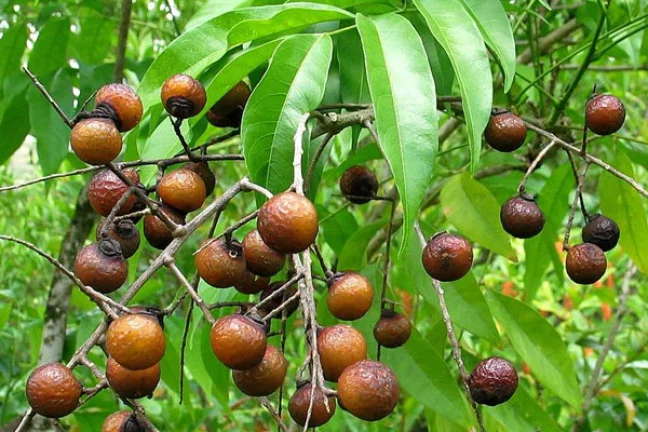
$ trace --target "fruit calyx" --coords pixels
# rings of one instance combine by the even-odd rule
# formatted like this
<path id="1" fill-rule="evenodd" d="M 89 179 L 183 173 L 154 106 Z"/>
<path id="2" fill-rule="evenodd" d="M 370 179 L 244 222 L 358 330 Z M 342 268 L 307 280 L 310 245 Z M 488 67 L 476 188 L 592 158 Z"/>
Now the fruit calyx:
<path id="1" fill-rule="evenodd" d="M 110 239 L 106 239 L 99 240 L 98 245 L 99 250 L 107 257 L 114 257 L 122 255 L 121 245 L 117 241 Z"/>

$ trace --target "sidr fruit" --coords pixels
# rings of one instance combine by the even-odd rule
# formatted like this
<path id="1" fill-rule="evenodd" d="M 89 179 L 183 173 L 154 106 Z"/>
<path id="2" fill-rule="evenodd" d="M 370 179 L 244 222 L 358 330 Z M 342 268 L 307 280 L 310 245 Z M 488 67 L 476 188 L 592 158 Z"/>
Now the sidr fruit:
<path id="1" fill-rule="evenodd" d="M 27 380 L 26 391 L 27 400 L 34 412 L 44 417 L 51 418 L 59 418 L 67 416 L 77 408 L 82 391 L 82 385 L 69 368 L 59 363 L 49 363 L 39 367 L 32 372 Z"/>
<path id="2" fill-rule="evenodd" d="M 332 315 L 341 320 L 355 320 L 360 318 L 368 312 L 373 303 L 374 291 L 368 279 L 360 273 L 350 271 L 336 274 L 328 283 L 328 289 L 327 306 Z"/>
<path id="3" fill-rule="evenodd" d="M 110 293 L 120 288 L 126 280 L 128 276 L 128 265 L 122 254 L 121 247 L 117 241 L 110 239 L 103 239 L 98 242 L 85 247 L 80 251 L 75 260 L 74 265 L 74 271 L 76 275 L 83 284 L 91 287 L 97 291 L 106 294 Z"/>
<path id="4" fill-rule="evenodd" d="M 107 217 L 115 206 L 120 200 L 129 190 L 129 186 L 122 181 L 118 176 L 111 171 L 105 170 L 95 175 L 91 180 L 88 189 L 87 197 L 90 204 L 94 211 L 102 216 Z M 117 215 L 124 215 L 130 213 L 137 202 L 137 197 L 133 192 L 126 200 L 117 211 Z M 141 181 L 137 171 L 130 169 L 124 169 L 122 173 L 132 184 L 136 185 Z"/>
<path id="5" fill-rule="evenodd" d="M 617 131 L 623 126 L 626 115 L 624 104 L 615 96 L 607 94 L 597 95 L 589 99 L 586 106 L 586 123 L 588 128 L 597 135 L 610 135 Z"/>
<path id="6" fill-rule="evenodd" d="M 120 131 L 125 132 L 131 130 L 140 122 L 143 112 L 142 102 L 133 89 L 123 84 L 113 83 L 102 87 L 97 93 L 95 100 L 95 106 L 97 110 L 103 111 L 112 118 Z"/>
<path id="7" fill-rule="evenodd" d="M 274 295 L 274 296 L 260 307 L 261 314 L 267 314 L 280 307 L 284 302 L 296 295 L 297 291 L 297 286 L 294 284 L 283 290 L 283 293 Z M 271 284 L 263 291 L 260 297 L 260 302 L 263 301 L 284 285 L 285 285 L 286 281 L 279 281 Z M 299 307 L 299 298 L 295 298 L 287 304 L 285 308 L 286 316 L 292 315 Z M 279 319 L 282 317 L 281 312 L 273 317 Z"/>
<path id="8" fill-rule="evenodd" d="M 599 214 L 590 216 L 588 222 L 582 231 L 582 238 L 584 243 L 591 243 L 597 245 L 605 252 L 612 250 L 618 243 L 620 236 L 620 230 L 617 224 L 611 219 Z"/>
<path id="9" fill-rule="evenodd" d="M 235 286 L 243 281 L 245 276 L 246 270 L 241 244 L 233 239 L 229 244 L 224 238 L 213 240 L 208 240 L 202 245 L 200 250 L 195 254 L 195 263 L 197 271 L 201 278 L 210 285 L 219 288 L 224 288 Z"/>
<path id="10" fill-rule="evenodd" d="M 511 152 L 516 150 L 522 146 L 526 138 L 527 130 L 525 123 L 521 118 L 508 111 L 502 111 L 491 116 L 488 124 L 485 130 L 484 135 L 487 142 L 492 148 L 501 152 Z"/>
<path id="11" fill-rule="evenodd" d="M 578 245 L 570 247 L 568 251 L 565 264 L 567 273 L 572 281 L 576 283 L 585 285 L 597 282 L 604 274 L 607 268 L 607 261 L 603 250 L 597 245 L 590 243 L 583 243 Z"/>
<path id="12" fill-rule="evenodd" d="M 545 223 L 545 218 L 541 210 L 534 199 L 524 194 L 519 196 L 512 198 L 505 202 L 500 211 L 500 221 L 505 231 L 514 237 L 523 239 L 527 239 L 535 236 L 541 232 Z"/>
<path id="13" fill-rule="evenodd" d="M 348 325 L 343 324 L 340 324 L 328 327 L 325 327 L 318 333 L 317 344 L 323 370 L 324 378 L 329 381 L 336 382 L 344 370 L 348 367 L 362 360 L 366 359 L 367 353 L 367 346 L 364 338 L 360 332 Z"/>
<path id="14" fill-rule="evenodd" d="M 410 337 L 412 329 L 411 323 L 407 317 L 391 310 L 383 310 L 380 319 L 376 324 L 373 331 L 374 337 L 381 346 L 388 348 L 396 348 L 405 344 Z"/>
<path id="15" fill-rule="evenodd" d="M 131 370 L 140 370 L 149 368 L 160 362 L 165 352 L 166 344 L 163 330 L 157 318 L 149 313 L 134 313 L 122 315 L 111 323 L 106 334 L 106 350 L 109 355 L 122 366 Z"/>
<path id="16" fill-rule="evenodd" d="M 444 232 L 436 235 L 429 240 L 422 254 L 422 260 L 424 268 L 431 277 L 442 282 L 454 281 L 459 279 L 466 275 L 471 269 L 473 260 L 473 252 L 470 243 L 462 237 Z"/>
<path id="17" fill-rule="evenodd" d="M 204 182 L 200 176 L 191 170 L 183 169 L 178 169 L 163 176 L 157 187 L 157 192 L 163 203 L 183 213 L 188 213 L 198 209 L 203 205 L 206 195 L 206 187 Z"/>
<path id="18" fill-rule="evenodd" d="M 147 215 L 144 219 L 144 235 L 150 245 L 158 249 L 164 249 L 172 242 L 174 237 L 172 233 L 164 222 L 156 216 L 152 215 Z M 185 225 L 185 216 L 172 208 L 168 206 L 163 206 L 159 209 L 178 225 Z"/>
<path id="19" fill-rule="evenodd" d="M 284 192 L 276 195 L 265 203 L 259 211 L 257 228 L 262 239 L 269 247 L 280 253 L 297 253 L 305 250 L 314 242 L 318 231 L 318 218 L 316 210 L 312 202 L 305 197 L 294 192 Z"/>
<path id="20" fill-rule="evenodd" d="M 122 219 L 117 222 L 111 223 L 110 226 L 106 227 L 106 219 L 104 218 L 99 223 L 96 230 L 96 237 L 97 241 L 102 240 L 104 234 L 106 238 L 119 242 L 124 259 L 129 258 L 135 254 L 139 247 L 140 243 L 140 235 L 134 223 L 131 219 Z"/>
<path id="21" fill-rule="evenodd" d="M 101 432 L 143 432 L 143 430 L 140 426 L 132 413 L 125 411 L 119 411 L 108 416 L 105 420 L 102 426 Z"/>
<path id="22" fill-rule="evenodd" d="M 265 277 L 257 276 L 249 271 L 246 270 L 243 276 L 243 279 L 234 286 L 237 291 L 244 294 L 258 294 L 262 292 L 269 287 L 270 283 L 270 279 Z"/>
<path id="23" fill-rule="evenodd" d="M 245 237 L 243 241 L 243 249 L 246 265 L 249 271 L 257 275 L 267 277 L 275 275 L 283 268 L 285 261 L 285 255 L 270 248 L 263 240 L 257 230 L 251 230 Z"/>
<path id="24" fill-rule="evenodd" d="M 134 370 L 126 369 L 109 356 L 107 363 L 106 370 L 106 377 L 111 388 L 122 398 L 136 399 L 151 395 L 159 383 L 161 374 L 160 364 L 158 363 L 146 369 Z"/>
<path id="25" fill-rule="evenodd" d="M 240 81 L 221 98 L 207 113 L 206 117 L 211 124 L 218 127 L 229 127 L 236 128 L 240 127 L 243 111 L 251 93 L 249 86 L 244 81 Z"/>
<path id="26" fill-rule="evenodd" d="M 120 154 L 122 147 L 122 138 L 118 130 L 112 121 L 107 119 L 93 118 L 80 120 L 73 128 L 70 135 L 70 144 L 72 149 L 79 159 L 86 163 L 93 165 L 102 165 L 113 161 Z"/>
<path id="27" fill-rule="evenodd" d="M 285 378 L 288 364 L 282 352 L 272 345 L 267 345 L 262 361 L 257 365 L 251 368 L 243 370 L 233 370 L 232 374 L 235 385 L 245 394 L 256 397 L 267 396 L 281 387 Z"/>
<path id="28" fill-rule="evenodd" d="M 188 75 L 184 74 L 176 74 L 167 79 L 164 83 L 161 90 L 161 96 L 163 104 L 166 110 L 171 116 L 182 119 L 190 118 L 198 114 L 204 108 L 207 97 L 204 87 L 200 82 Z"/>
<path id="29" fill-rule="evenodd" d="M 478 363 L 470 375 L 468 382 L 472 397 L 476 403 L 491 406 L 495 406 L 503 403 L 507 401 L 512 397 L 516 390 L 518 385 L 518 378 L 516 370 L 511 363 L 504 359 L 499 357 L 490 357 Z"/>
<path id="30" fill-rule="evenodd" d="M 213 351 L 217 358 L 226 366 L 231 369 L 242 370 L 251 368 L 260 364 L 266 352 L 267 342 L 267 334 L 265 328 L 260 324 L 248 317 L 240 314 L 233 314 L 222 317 L 216 321 L 211 330 L 210 338 Z"/>
<path id="31" fill-rule="evenodd" d="M 378 181 L 374 173 L 365 167 L 356 165 L 349 168 L 344 172 L 339 181 L 339 187 L 342 194 L 351 202 L 355 204 L 362 204 L 370 202 L 377 192 L 379 185 Z"/>
<path id="32" fill-rule="evenodd" d="M 363 360 L 345 369 L 338 380 L 338 396 L 341 407 L 360 419 L 367 421 L 376 421 L 384 418 L 392 413 L 399 400 L 400 388 L 396 377 L 390 368 L 380 362 L 369 360 Z"/>
<path id="33" fill-rule="evenodd" d="M 335 398 L 331 396 L 327 397 L 321 389 L 317 388 L 314 391 L 312 412 L 308 425 L 309 428 L 318 427 L 328 422 L 332 417 L 336 410 L 336 402 Z M 293 420 L 300 426 L 305 426 L 309 410 L 312 387 L 309 383 L 298 388 L 291 398 L 289 404 L 289 413 Z M 328 408 L 327 405 L 327 398 L 328 400 Z"/>
<path id="34" fill-rule="evenodd" d="M 203 181 L 205 185 L 206 189 L 206 196 L 211 195 L 215 187 L 216 179 L 214 174 L 209 167 L 208 163 L 203 161 L 198 162 L 194 162 L 185 164 L 182 168 L 198 174 Z"/>

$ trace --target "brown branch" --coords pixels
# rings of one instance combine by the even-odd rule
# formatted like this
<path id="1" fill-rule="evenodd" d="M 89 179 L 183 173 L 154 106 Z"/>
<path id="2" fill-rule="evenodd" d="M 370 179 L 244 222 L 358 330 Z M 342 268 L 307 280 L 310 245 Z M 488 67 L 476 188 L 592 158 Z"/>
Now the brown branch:
<path id="1" fill-rule="evenodd" d="M 171 270 L 174 275 L 180 282 L 184 287 L 192 298 L 195 304 L 200 308 L 208 322 L 213 326 L 215 324 L 216 320 L 211 314 L 209 307 L 199 295 L 190 282 L 189 282 L 184 275 L 175 264 L 173 257 L 169 256 L 165 258 L 164 264 Z"/>
<path id="2" fill-rule="evenodd" d="M 124 80 L 124 70 L 127 44 L 132 12 L 132 4 L 133 0 L 123 0 L 121 7 L 122 12 L 119 30 L 115 64 L 113 75 L 114 81 L 120 83 Z"/>

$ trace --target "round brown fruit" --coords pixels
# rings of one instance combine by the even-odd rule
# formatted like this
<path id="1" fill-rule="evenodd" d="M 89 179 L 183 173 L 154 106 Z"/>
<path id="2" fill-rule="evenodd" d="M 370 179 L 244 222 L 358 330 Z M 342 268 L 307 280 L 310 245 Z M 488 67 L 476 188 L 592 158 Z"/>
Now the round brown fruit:
<path id="1" fill-rule="evenodd" d="M 523 239 L 527 239 L 535 236 L 541 232 L 545 223 L 545 217 L 536 202 L 532 197 L 526 195 L 522 195 L 509 199 L 502 207 L 500 213 L 500 221 L 505 231 L 514 237 Z"/>
<path id="2" fill-rule="evenodd" d="M 250 295 L 253 294 L 257 294 L 262 292 L 269 287 L 270 283 L 270 279 L 265 277 L 257 276 L 250 272 L 246 270 L 242 280 L 234 286 L 236 290 L 241 293 Z"/>
<path id="3" fill-rule="evenodd" d="M 123 257 L 119 243 L 114 240 L 108 239 L 103 239 L 98 242 L 85 247 L 80 251 L 75 260 L 74 267 L 75 274 L 84 285 L 89 286 L 102 293 L 107 294 L 112 292 L 120 288 L 126 280 L 128 276 L 128 265 Z"/>
<path id="4" fill-rule="evenodd" d="M 306 250 L 315 240 L 318 230 L 318 218 L 316 210 L 312 202 L 305 197 L 293 192 L 284 192 L 276 195 L 265 203 L 261 208 L 258 215 L 258 230 L 261 237 L 268 246 L 278 252 L 283 254 L 296 253 Z"/>
<path id="5" fill-rule="evenodd" d="M 167 79 L 162 86 L 161 95 L 163 104 L 166 110 L 171 116 L 182 119 L 190 118 L 198 114 L 204 108 L 207 97 L 204 87 L 200 82 L 188 75 L 184 74 L 176 74 Z"/>
<path id="6" fill-rule="evenodd" d="M 516 390 L 518 385 L 518 377 L 515 369 L 511 363 L 504 359 L 499 357 L 490 357 L 478 363 L 472 372 L 469 378 L 469 386 L 472 397 L 476 403 L 491 406 L 495 406 L 503 403 L 507 401 L 512 397 Z"/>
<path id="7" fill-rule="evenodd" d="M 462 237 L 444 232 L 436 235 L 429 240 L 423 252 L 422 260 L 424 268 L 431 277 L 442 282 L 454 281 L 459 279 L 466 275 L 471 269 L 473 260 L 473 253 L 471 245 Z"/>
<path id="8" fill-rule="evenodd" d="M 623 126 L 626 115 L 624 104 L 616 96 L 606 94 L 597 95 L 589 99 L 586 108 L 586 123 L 588 128 L 596 134 L 604 136 L 612 134 L 616 132 Z"/>
<path id="9" fill-rule="evenodd" d="M 585 285 L 595 283 L 605 274 L 607 267 L 607 261 L 604 253 L 602 249 L 594 244 L 590 243 L 583 243 L 578 245 L 570 247 L 566 259 L 566 270 L 571 280 L 576 283 Z"/>
<path id="10" fill-rule="evenodd" d="M 104 217 L 99 223 L 96 230 L 96 236 L 97 242 L 103 238 L 102 233 L 105 234 L 106 238 L 113 240 L 119 243 L 124 258 L 127 259 L 134 255 L 138 250 L 140 243 L 140 236 L 139 232 L 131 219 L 123 219 L 111 224 L 105 228 L 106 220 Z"/>
<path id="11" fill-rule="evenodd" d="M 376 361 L 363 360 L 345 369 L 339 378 L 338 387 L 338 396 L 341 406 L 355 416 L 366 421 L 376 421 L 384 418 L 392 413 L 399 400 L 400 388 L 396 377 L 389 367 Z"/>
<path id="12" fill-rule="evenodd" d="M 194 162 L 186 164 L 181 168 L 194 172 L 199 175 L 203 181 L 205 185 L 206 189 L 206 196 L 210 196 L 215 188 L 216 179 L 214 174 L 209 167 L 207 162 L 202 161 L 200 162 Z"/>
<path id="13" fill-rule="evenodd" d="M 27 380 L 26 391 L 27 401 L 35 413 L 48 418 L 59 418 L 67 416 L 77 408 L 82 391 L 82 385 L 69 368 L 59 363 L 49 363 L 39 367 L 32 372 Z"/>
<path id="14" fill-rule="evenodd" d="M 195 256 L 195 263 L 197 271 L 201 278 L 210 285 L 219 288 L 225 288 L 235 286 L 241 284 L 244 280 L 246 269 L 242 248 L 239 242 L 233 240 L 228 244 L 226 240 L 221 238 L 214 240 L 207 240 Z"/>
<path id="15" fill-rule="evenodd" d="M 205 184 L 200 176 L 194 172 L 186 169 L 179 169 L 164 175 L 157 187 L 157 192 L 163 203 L 183 213 L 188 213 L 198 209 L 203 205 L 206 197 L 206 188 Z"/>
<path id="16" fill-rule="evenodd" d="M 281 387 L 285 378 L 288 364 L 282 352 L 272 345 L 267 345 L 265 353 L 261 362 L 257 366 L 243 370 L 233 370 L 232 372 L 234 383 L 244 394 L 256 397 L 267 396 Z"/>
<path id="17" fill-rule="evenodd" d="M 120 154 L 122 147 L 122 137 L 112 121 L 106 119 L 92 118 L 79 121 L 72 129 L 70 137 L 70 142 L 72 149 L 79 159 L 86 163 L 93 165 L 103 165 L 113 161 Z"/>
<path id="18" fill-rule="evenodd" d="M 296 295 L 297 291 L 297 286 L 294 284 L 284 289 L 283 294 L 277 294 L 274 296 L 266 303 L 261 306 L 260 310 L 263 314 L 267 314 L 278 308 L 286 301 Z M 285 284 L 285 281 L 279 281 L 271 284 L 263 291 L 260 297 L 260 302 L 263 301 Z M 285 308 L 286 314 L 287 317 L 292 315 L 299 307 L 299 298 L 295 298 L 287 304 Z M 281 312 L 273 317 L 279 320 L 282 316 Z"/>
<path id="19" fill-rule="evenodd" d="M 511 152 L 516 150 L 522 146 L 526 138 L 527 130 L 525 123 L 521 118 L 508 111 L 502 112 L 492 115 L 485 130 L 484 135 L 487 142 L 492 148 L 501 152 Z"/>
<path id="20" fill-rule="evenodd" d="M 110 114 L 110 117 L 114 119 L 120 132 L 125 132 L 131 130 L 140 122 L 143 113 L 143 109 L 141 100 L 134 90 L 124 84 L 114 83 L 102 87 L 97 93 L 95 100 L 95 105 L 97 109 L 105 111 Z"/>
<path id="21" fill-rule="evenodd" d="M 244 81 L 240 81 L 221 98 L 207 113 L 207 118 L 210 123 L 217 127 L 227 127 L 238 128 L 241 124 L 242 113 L 251 93 L 249 86 Z"/>
<path id="22" fill-rule="evenodd" d="M 251 230 L 245 237 L 243 241 L 243 248 L 246 265 L 249 271 L 257 275 L 267 277 L 275 275 L 283 268 L 285 261 L 285 255 L 278 252 L 270 248 L 263 240 L 257 230 Z"/>
<path id="23" fill-rule="evenodd" d="M 321 426 L 329 421 L 336 411 L 336 403 L 335 398 L 331 396 L 327 397 L 321 389 L 316 388 L 314 392 L 313 402 L 311 416 L 307 427 L 312 428 Z M 305 426 L 309 410 L 312 387 L 309 383 L 298 388 L 291 398 L 289 404 L 289 412 L 293 420 L 300 426 Z M 327 405 L 327 398 L 328 400 L 328 408 Z"/>
<path id="24" fill-rule="evenodd" d="M 343 273 L 339 273 L 332 278 L 328 283 L 328 290 L 327 306 L 332 315 L 341 320 L 355 320 L 360 318 L 368 312 L 373 303 L 374 291 L 368 279 L 360 273 L 349 271 Z"/>
<path id="25" fill-rule="evenodd" d="M 129 191 L 129 186 L 122 181 L 118 176 L 111 171 L 106 170 L 98 173 L 91 180 L 88 189 L 87 197 L 90 204 L 94 211 L 102 216 L 107 217 L 118 202 Z M 130 213 L 137 201 L 137 196 L 132 193 L 119 208 L 117 215 L 124 215 Z M 141 181 L 137 171 L 130 169 L 126 169 L 121 172 L 130 182 L 136 185 Z"/>
<path id="26" fill-rule="evenodd" d="M 108 329 L 106 337 L 106 351 L 112 358 L 125 368 L 132 370 L 140 370 L 149 368 L 160 362 L 164 354 L 166 346 L 164 332 L 156 317 L 148 313 L 136 313 L 122 315 L 111 323 Z"/>
<path id="27" fill-rule="evenodd" d="M 106 418 L 102 426 L 101 432 L 123 432 L 124 425 L 130 420 L 132 413 L 125 411 L 120 411 L 112 414 Z"/>
<path id="28" fill-rule="evenodd" d="M 596 214 L 589 217 L 589 221 L 583 229 L 582 232 L 582 238 L 584 243 L 591 243 L 597 245 L 605 252 L 612 250 L 618 243 L 620 236 L 620 230 L 617 224 L 611 219 L 599 214 Z"/>
<path id="29" fill-rule="evenodd" d="M 110 356 L 107 361 L 106 372 L 106 377 L 112 389 L 122 398 L 135 399 L 152 395 L 153 392 L 159 383 L 161 374 L 160 364 L 158 363 L 148 368 L 139 370 L 132 370 L 125 368 L 118 363 Z"/>
<path id="30" fill-rule="evenodd" d="M 412 329 L 411 323 L 407 317 L 403 315 L 390 310 L 383 310 L 381 317 L 375 326 L 373 331 L 374 337 L 379 344 L 386 348 L 396 348 L 405 344 L 410 337 Z"/>
<path id="31" fill-rule="evenodd" d="M 377 192 L 379 185 L 377 178 L 373 172 L 365 167 L 356 165 L 349 168 L 344 172 L 339 181 L 339 187 L 342 194 L 351 202 L 355 204 L 364 204 L 370 202 Z"/>
<path id="32" fill-rule="evenodd" d="M 213 351 L 216 356 L 223 364 L 229 368 L 237 370 L 243 370 L 252 368 L 260 364 L 266 351 L 267 343 L 267 334 L 264 327 L 250 318 L 240 314 L 233 314 L 222 317 L 216 321 L 211 330 L 210 338 Z"/>
<path id="33" fill-rule="evenodd" d="M 344 370 L 348 367 L 362 360 L 366 359 L 367 353 L 367 346 L 364 337 L 355 329 L 349 325 L 339 324 L 332 326 L 323 328 L 318 334 L 317 343 L 324 375 L 324 378 L 329 381 L 336 382 Z"/>
<path id="34" fill-rule="evenodd" d="M 144 235 L 150 245 L 158 249 L 164 249 L 172 242 L 174 238 L 172 233 L 164 222 L 156 216 L 152 215 L 147 215 L 144 219 Z M 163 206 L 159 209 L 174 222 L 180 225 L 185 225 L 185 216 L 168 206 Z"/>

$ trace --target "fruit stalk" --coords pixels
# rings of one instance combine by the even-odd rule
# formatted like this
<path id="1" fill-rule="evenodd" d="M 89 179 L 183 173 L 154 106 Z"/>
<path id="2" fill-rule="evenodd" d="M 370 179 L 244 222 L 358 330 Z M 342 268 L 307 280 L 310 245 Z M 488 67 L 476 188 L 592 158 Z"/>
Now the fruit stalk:
<path id="1" fill-rule="evenodd" d="M 579 196 L 581 196 L 584 187 L 585 181 L 585 177 L 590 166 L 590 163 L 586 163 L 584 168 L 582 172 L 577 179 L 577 189 L 571 206 L 568 220 L 565 233 L 563 244 L 563 251 L 565 252 L 569 249 L 569 245 L 570 233 L 573 223 L 578 204 Z"/>

